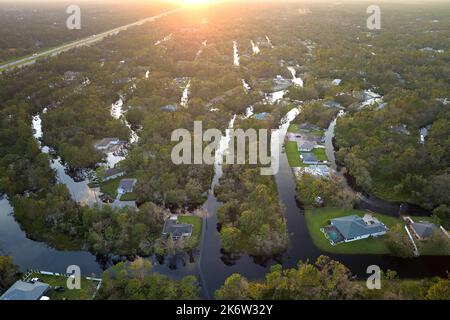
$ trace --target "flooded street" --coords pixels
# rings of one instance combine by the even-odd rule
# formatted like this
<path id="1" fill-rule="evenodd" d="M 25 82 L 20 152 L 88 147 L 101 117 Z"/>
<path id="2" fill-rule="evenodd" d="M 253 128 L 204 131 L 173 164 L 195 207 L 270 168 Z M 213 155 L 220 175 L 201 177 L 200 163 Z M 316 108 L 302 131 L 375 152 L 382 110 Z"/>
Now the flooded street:
<path id="1" fill-rule="evenodd" d="M 233 60 L 234 66 L 240 66 L 240 60 L 238 48 L 238 44 L 237 41 L 233 41 Z"/>

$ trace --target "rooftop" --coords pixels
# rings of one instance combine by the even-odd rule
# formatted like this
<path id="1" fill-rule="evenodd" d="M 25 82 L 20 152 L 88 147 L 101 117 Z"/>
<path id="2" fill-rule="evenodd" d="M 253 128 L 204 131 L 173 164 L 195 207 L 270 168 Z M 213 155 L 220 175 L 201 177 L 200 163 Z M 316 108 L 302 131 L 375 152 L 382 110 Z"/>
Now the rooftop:
<path id="1" fill-rule="evenodd" d="M 191 224 L 187 224 L 179 223 L 177 218 L 175 217 L 169 218 L 171 219 L 166 220 L 163 231 L 164 236 L 165 235 L 170 235 L 174 238 L 179 238 L 186 235 L 192 235 L 193 227 Z"/>
<path id="2" fill-rule="evenodd" d="M 122 179 L 120 182 L 119 187 L 117 188 L 121 189 L 126 192 L 132 192 L 135 185 L 137 181 L 137 179 Z"/>
<path id="3" fill-rule="evenodd" d="M 437 228 L 435 224 L 429 222 L 421 221 L 417 223 L 412 223 L 412 227 L 418 236 L 423 239 L 429 238 Z"/>
<path id="4" fill-rule="evenodd" d="M 331 220 L 331 224 L 340 232 L 345 239 L 352 239 L 388 231 L 387 230 L 386 226 L 374 218 L 370 219 L 368 217 L 362 218 L 356 215 L 351 215 L 346 217 L 336 218 Z"/>
<path id="5" fill-rule="evenodd" d="M 301 157 L 302 159 L 305 163 L 318 162 L 318 160 L 316 156 L 312 153 L 301 153 Z"/>
<path id="6" fill-rule="evenodd" d="M 1 297 L 0 295 L 0 300 L 39 300 L 46 292 L 50 287 L 49 285 L 38 281 L 33 283 L 21 281 L 18 281 L 12 285 Z"/>

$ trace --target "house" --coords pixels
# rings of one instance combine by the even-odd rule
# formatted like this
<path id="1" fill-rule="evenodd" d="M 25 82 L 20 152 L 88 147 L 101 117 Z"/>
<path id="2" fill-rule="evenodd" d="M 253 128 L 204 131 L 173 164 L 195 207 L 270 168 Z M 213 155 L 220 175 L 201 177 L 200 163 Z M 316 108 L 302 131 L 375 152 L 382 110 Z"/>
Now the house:
<path id="1" fill-rule="evenodd" d="M 98 141 L 94 143 L 94 147 L 96 150 L 100 150 L 103 151 L 108 149 L 112 147 L 112 146 L 116 146 L 120 144 L 120 140 L 117 138 L 105 138 L 103 139 Z"/>
<path id="2" fill-rule="evenodd" d="M 298 144 L 298 150 L 301 152 L 310 152 L 316 147 L 316 143 L 312 141 L 303 141 L 299 143 Z"/>
<path id="3" fill-rule="evenodd" d="M 320 163 L 316 156 L 312 153 L 301 153 L 300 156 L 304 164 L 311 165 L 317 165 Z"/>
<path id="4" fill-rule="evenodd" d="M 134 189 L 134 187 L 137 181 L 137 179 L 122 179 L 120 182 L 118 189 L 118 193 L 121 194 L 132 193 Z"/>
<path id="5" fill-rule="evenodd" d="M 321 129 L 317 126 L 309 123 L 303 123 L 299 125 L 298 126 L 299 130 L 301 131 L 308 132 L 314 130 L 319 130 Z"/>
<path id="6" fill-rule="evenodd" d="M 332 109 L 330 108 L 340 108 L 338 109 L 342 108 L 342 105 L 339 103 L 335 101 L 331 100 L 324 102 L 323 105 L 324 107 Z"/>
<path id="7" fill-rule="evenodd" d="M 283 78 L 282 76 L 278 75 L 274 81 L 273 91 L 280 91 L 288 89 L 292 84 L 292 81 L 288 79 Z"/>
<path id="8" fill-rule="evenodd" d="M 315 176 L 322 177 L 329 177 L 330 173 L 330 168 L 326 165 L 311 165 L 311 166 L 304 168 L 304 172 Z"/>
<path id="9" fill-rule="evenodd" d="M 173 216 L 165 222 L 162 234 L 166 236 L 170 236 L 175 240 L 186 237 L 191 237 L 192 235 L 193 230 L 193 226 L 189 224 L 185 224 L 181 223 L 178 222 L 178 217 L 174 216 Z"/>
<path id="10" fill-rule="evenodd" d="M 178 110 L 178 106 L 173 104 L 171 105 L 167 105 L 160 108 L 163 111 L 172 112 L 176 112 Z"/>
<path id="11" fill-rule="evenodd" d="M 342 80 L 340 79 L 335 79 L 332 81 L 332 85 L 335 86 L 339 86 L 341 84 Z"/>
<path id="12" fill-rule="evenodd" d="M 323 230 L 327 235 L 332 244 L 336 244 L 342 242 L 350 242 L 371 237 L 377 237 L 386 234 L 388 228 L 382 223 L 371 215 L 367 214 L 362 218 L 356 215 L 352 215 L 344 217 L 337 218 L 330 220 L 330 226 L 325 228 Z"/>
<path id="13" fill-rule="evenodd" d="M 124 175 L 125 174 L 124 170 L 115 167 L 115 168 L 108 169 L 104 172 L 102 181 L 104 182 L 107 181 L 115 179 Z"/>
<path id="14" fill-rule="evenodd" d="M 255 114 L 254 117 L 257 120 L 265 120 L 270 114 L 266 112 L 262 112 L 262 113 Z"/>
<path id="15" fill-rule="evenodd" d="M 0 295 L 0 300 L 40 300 L 49 299 L 45 295 L 50 289 L 49 285 L 38 281 L 34 282 L 18 281 L 12 285 L 1 297 Z"/>
<path id="16" fill-rule="evenodd" d="M 423 221 L 419 221 L 421 222 L 415 222 L 410 225 L 411 226 L 411 230 L 416 237 L 420 240 L 425 240 L 429 238 L 437 228 L 438 227 L 434 224 L 429 222 Z"/>

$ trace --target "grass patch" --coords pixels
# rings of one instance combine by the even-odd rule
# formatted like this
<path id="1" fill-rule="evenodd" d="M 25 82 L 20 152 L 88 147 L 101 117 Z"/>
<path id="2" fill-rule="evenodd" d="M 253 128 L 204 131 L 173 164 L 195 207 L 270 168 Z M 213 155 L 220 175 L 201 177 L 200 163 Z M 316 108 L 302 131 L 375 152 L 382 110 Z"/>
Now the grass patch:
<path id="1" fill-rule="evenodd" d="M 121 180 L 125 178 L 124 177 L 120 177 L 115 179 L 100 183 L 100 191 L 105 194 L 106 194 L 115 199 L 117 199 L 116 198 L 118 194 L 117 190 L 119 186 Z"/>
<path id="2" fill-rule="evenodd" d="M 324 131 L 319 129 L 313 129 L 312 131 L 311 129 L 309 133 L 314 136 L 321 137 L 325 136 L 324 135 Z"/>
<path id="3" fill-rule="evenodd" d="M 193 233 L 192 238 L 193 238 L 195 242 L 195 246 L 198 246 L 200 242 L 201 233 L 202 231 L 203 219 L 199 217 L 195 216 L 189 216 L 185 215 L 183 216 L 179 216 L 177 220 L 181 223 L 189 224 L 193 225 Z"/>
<path id="4" fill-rule="evenodd" d="M 294 124 L 290 124 L 289 129 L 288 127 L 288 132 L 291 133 L 299 133 L 299 130 L 298 125 Z"/>
<path id="5" fill-rule="evenodd" d="M 356 214 L 361 217 L 366 213 L 364 211 L 333 208 L 322 208 L 324 209 L 307 210 L 305 214 L 309 232 L 315 245 L 322 250 L 332 253 L 341 254 L 391 254 L 385 243 L 384 237 L 364 239 L 348 243 L 342 243 L 335 246 L 332 246 L 320 229 L 325 226 L 329 225 L 329 220 L 335 218 Z M 397 224 L 404 224 L 404 222 L 399 218 L 378 214 L 373 214 L 377 218 L 389 228 Z"/>
<path id="6" fill-rule="evenodd" d="M 62 292 L 58 292 L 52 289 L 48 295 L 52 300 L 92 300 L 94 294 L 96 293 L 98 282 L 90 280 L 83 278 L 81 280 L 81 289 L 68 290 L 67 285 L 67 277 L 63 276 L 43 275 L 44 274 L 32 273 L 27 279 L 38 278 L 43 282 L 49 285 L 53 288 L 59 286 L 66 289 Z"/>
<path id="7" fill-rule="evenodd" d="M 121 196 L 120 201 L 136 201 L 137 197 L 135 193 L 133 192 L 129 193 L 127 193 Z"/>
<path id="8" fill-rule="evenodd" d="M 294 141 L 288 141 L 285 145 L 285 150 L 288 160 L 290 166 L 293 167 L 305 167 L 305 165 L 300 158 L 300 154 L 298 150 L 297 143 Z"/>
<path id="9" fill-rule="evenodd" d="M 317 158 L 320 161 L 328 161 L 328 159 L 326 154 L 326 150 L 323 148 L 315 148 L 314 150 L 313 148 L 313 153 Z"/>

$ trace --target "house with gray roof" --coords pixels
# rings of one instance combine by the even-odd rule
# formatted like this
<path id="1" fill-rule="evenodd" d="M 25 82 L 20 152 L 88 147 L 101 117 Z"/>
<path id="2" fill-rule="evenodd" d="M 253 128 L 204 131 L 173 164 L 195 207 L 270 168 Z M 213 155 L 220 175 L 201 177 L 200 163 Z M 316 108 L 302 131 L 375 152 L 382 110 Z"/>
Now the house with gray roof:
<path id="1" fill-rule="evenodd" d="M 384 235 L 389 229 L 377 219 L 370 215 L 366 215 L 362 218 L 356 215 L 346 216 L 330 220 L 330 225 L 325 231 L 331 243 L 336 244 L 340 242 L 350 242 L 371 237 L 376 237 Z"/>
<path id="2" fill-rule="evenodd" d="M 125 173 L 123 169 L 116 167 L 113 168 L 105 170 L 103 176 L 102 180 L 103 182 L 115 179 L 120 177 L 124 175 Z"/>
<path id="3" fill-rule="evenodd" d="M 298 142 L 298 150 L 301 152 L 311 152 L 317 145 L 316 143 L 312 141 L 306 141 L 308 140 L 304 141 Z"/>
<path id="4" fill-rule="evenodd" d="M 178 218 L 175 216 L 167 220 L 166 221 L 163 229 L 163 233 L 162 234 L 166 236 L 170 236 L 175 240 L 182 238 L 188 237 L 192 237 L 193 227 L 191 224 L 178 223 Z"/>
<path id="5" fill-rule="evenodd" d="M 103 151 L 108 149 L 114 146 L 116 146 L 120 144 L 120 140 L 117 138 L 104 138 L 94 143 L 94 147 L 96 150 Z"/>
<path id="6" fill-rule="evenodd" d="M 135 184 L 137 183 L 137 179 L 122 179 L 120 182 L 118 189 L 118 193 L 120 194 L 124 194 L 133 192 Z"/>
<path id="7" fill-rule="evenodd" d="M 18 281 L 12 285 L 1 297 L 0 295 L 0 300 L 40 300 L 50 289 L 49 285 L 38 281 L 32 282 Z"/>
<path id="8" fill-rule="evenodd" d="M 301 153 L 301 155 L 300 156 L 304 164 L 311 165 L 316 165 L 320 164 L 320 163 L 317 157 L 312 153 Z"/>
<path id="9" fill-rule="evenodd" d="M 419 221 L 421 222 L 415 222 L 411 224 L 411 229 L 414 235 L 420 240 L 425 240 L 429 238 L 434 232 L 436 229 L 437 231 L 437 226 L 434 224 L 429 222 L 423 221 Z"/>

